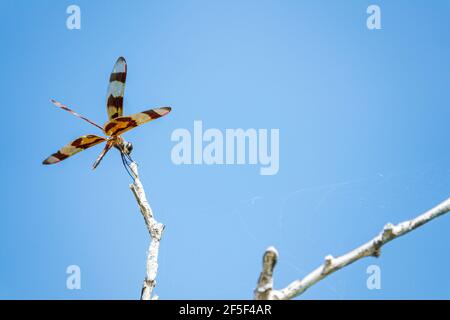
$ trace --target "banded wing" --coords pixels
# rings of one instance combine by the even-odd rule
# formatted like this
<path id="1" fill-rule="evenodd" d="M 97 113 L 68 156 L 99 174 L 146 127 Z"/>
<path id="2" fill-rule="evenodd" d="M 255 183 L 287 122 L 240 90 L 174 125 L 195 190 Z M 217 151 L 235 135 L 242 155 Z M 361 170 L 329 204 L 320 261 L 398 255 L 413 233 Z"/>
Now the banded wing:
<path id="1" fill-rule="evenodd" d="M 104 132 L 108 135 L 113 136 L 117 136 L 138 126 L 161 117 L 167 114 L 171 111 L 171 107 L 162 107 L 149 110 L 139 113 L 128 116 L 119 117 L 109 121 L 104 126 Z"/>
<path id="2" fill-rule="evenodd" d="M 110 76 L 108 88 L 107 93 L 107 110 L 109 120 L 122 116 L 123 112 L 123 98 L 124 94 L 126 77 L 127 73 L 127 65 L 125 60 L 123 57 L 119 57 L 115 64 L 112 72 Z"/>
<path id="3" fill-rule="evenodd" d="M 79 152 L 96 145 L 106 140 L 105 138 L 90 134 L 91 135 L 86 135 L 79 137 L 63 147 L 55 153 L 50 156 L 43 161 L 43 164 L 52 164 L 57 163 Z"/>

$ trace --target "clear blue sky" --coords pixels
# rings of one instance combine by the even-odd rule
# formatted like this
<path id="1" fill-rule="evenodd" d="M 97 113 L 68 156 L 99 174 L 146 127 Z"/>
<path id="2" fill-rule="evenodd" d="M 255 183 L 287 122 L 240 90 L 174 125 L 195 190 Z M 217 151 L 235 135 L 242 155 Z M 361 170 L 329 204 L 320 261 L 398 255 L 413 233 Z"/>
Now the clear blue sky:
<path id="1" fill-rule="evenodd" d="M 96 171 L 90 169 L 101 147 L 95 147 L 55 166 L 42 166 L 42 160 L 75 137 L 90 133 L 98 134 L 97 129 L 54 107 L 49 98 L 60 100 L 96 122 L 106 122 L 106 85 L 116 57 L 125 56 L 128 62 L 125 115 L 167 104 L 173 107 L 170 115 L 125 134 L 134 144 L 134 157 L 138 162 L 147 195 L 158 219 L 167 226 L 161 246 L 157 293 L 163 299 L 251 298 L 265 248 L 274 244 L 281 255 L 274 275 L 277 289 L 315 269 L 327 254 L 340 255 L 373 237 L 387 223 L 408 220 L 450 196 L 450 150 L 448 146 L 450 110 L 449 1 L 189 1 L 46 1 L 2 1 L 0 18 L 2 108 L 5 115 L 2 122 L 0 229 L 0 298 L 55 299 L 138 299 L 144 274 L 149 236 L 128 185 L 131 181 L 123 169 L 117 151 L 110 152 Z M 450 298 L 450 277 L 445 267 L 450 263 L 450 217 L 446 216 L 386 246 L 380 259 L 371 258 L 358 262 L 324 280 L 301 297 L 307 299 Z M 202 120 L 205 128 L 280 128 L 280 170 L 276 176 L 260 176 L 258 167 L 250 165 L 204 166 L 175 166 L 171 160 L 171 134 L 177 127 L 192 130 L 194 120 Z M 366 8 L 374 2 L 381 7 L 382 30 L 366 29 Z M 66 267 L 73 264 L 81 266 L 81 290 L 66 290 Z M 81 7 L 81 30 L 66 29 L 66 7 L 73 3 Z M 366 268 L 374 263 L 381 267 L 381 290 L 366 289 Z"/>

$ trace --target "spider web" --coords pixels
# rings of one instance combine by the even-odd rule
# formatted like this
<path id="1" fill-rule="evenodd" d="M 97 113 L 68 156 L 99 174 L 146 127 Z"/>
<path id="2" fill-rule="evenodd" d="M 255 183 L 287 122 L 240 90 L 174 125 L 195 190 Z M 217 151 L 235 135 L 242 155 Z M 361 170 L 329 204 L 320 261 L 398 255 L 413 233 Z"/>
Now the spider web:
<path id="1" fill-rule="evenodd" d="M 438 203 L 429 203 L 428 198 L 438 197 L 438 202 L 448 196 L 450 181 L 449 155 L 424 164 L 420 169 L 404 169 L 391 173 L 379 172 L 367 177 L 321 185 L 302 187 L 274 197 L 267 197 L 256 195 L 239 203 L 232 212 L 249 240 L 258 248 L 267 241 L 267 234 L 272 234 L 271 241 L 280 252 L 278 266 L 293 271 L 297 278 L 304 276 L 320 264 L 322 260 L 312 259 L 310 254 L 305 256 L 301 249 L 306 244 L 313 246 L 317 245 L 320 250 L 328 246 L 329 253 L 335 252 L 339 255 L 352 249 L 376 235 L 385 223 L 390 222 L 396 223 L 420 214 L 423 210 L 416 207 L 406 208 L 404 202 L 406 197 L 414 198 L 421 197 L 431 206 Z M 326 281 L 322 284 L 333 294 L 335 299 L 344 299 L 346 291 L 346 282 L 342 281 Z M 330 237 L 322 237 L 321 233 L 337 229 L 344 229 L 348 232 L 330 243 Z M 268 220 L 261 232 L 260 225 L 254 226 L 255 214 L 261 215 Z M 299 243 L 298 250 L 292 250 L 292 242 Z M 335 212 L 336 202 L 343 211 Z M 435 192 L 441 193 L 444 198 L 440 198 Z M 301 263 L 297 261 L 306 261 L 310 263 Z M 347 246 L 350 241 L 354 246 Z M 309 259 L 313 260 L 313 268 Z M 302 213 L 300 218 L 295 216 Z"/>

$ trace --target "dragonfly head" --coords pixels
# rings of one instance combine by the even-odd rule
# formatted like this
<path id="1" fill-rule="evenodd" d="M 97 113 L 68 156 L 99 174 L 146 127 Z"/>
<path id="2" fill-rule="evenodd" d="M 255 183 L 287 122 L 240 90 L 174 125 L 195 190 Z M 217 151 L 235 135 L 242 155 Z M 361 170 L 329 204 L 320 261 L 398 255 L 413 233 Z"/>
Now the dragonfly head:
<path id="1" fill-rule="evenodd" d="M 113 144 L 118 150 L 127 155 L 131 154 L 133 147 L 132 143 L 128 142 L 121 137 L 119 136 L 109 138 L 112 140 Z"/>
<path id="2" fill-rule="evenodd" d="M 124 152 L 129 155 L 129 153 L 130 155 L 133 149 L 133 147 L 132 143 L 125 141 L 124 140 L 123 146 Z"/>

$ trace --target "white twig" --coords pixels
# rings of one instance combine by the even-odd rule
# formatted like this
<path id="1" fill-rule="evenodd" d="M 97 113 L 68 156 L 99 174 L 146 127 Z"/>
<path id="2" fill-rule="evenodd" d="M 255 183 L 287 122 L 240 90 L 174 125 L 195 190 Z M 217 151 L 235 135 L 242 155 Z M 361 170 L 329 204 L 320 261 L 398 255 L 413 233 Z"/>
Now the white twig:
<path id="1" fill-rule="evenodd" d="M 159 298 L 155 295 L 151 296 L 156 285 L 156 278 L 158 267 L 158 258 L 159 246 L 162 235 L 164 229 L 164 225 L 156 221 L 154 217 L 153 212 L 147 200 L 143 186 L 139 178 L 137 166 L 136 162 L 131 162 L 130 168 L 134 176 L 134 182 L 130 184 L 130 188 L 134 195 L 137 201 L 151 237 L 150 247 L 149 245 L 146 267 L 146 277 L 145 277 L 141 293 L 141 300 L 149 300 Z"/>
<path id="2" fill-rule="evenodd" d="M 260 276 L 254 293 L 255 299 L 285 300 L 293 298 L 303 293 L 310 287 L 319 281 L 336 271 L 362 258 L 372 256 L 379 257 L 381 253 L 381 247 L 385 244 L 401 236 L 450 211 L 450 198 L 428 211 L 411 220 L 400 223 L 396 225 L 386 224 L 382 231 L 375 238 L 355 249 L 339 257 L 335 258 L 330 255 L 326 256 L 323 264 L 310 273 L 304 278 L 293 282 L 283 289 L 279 290 L 272 289 L 273 284 L 272 271 L 278 257 L 275 248 L 271 247 L 266 250 L 263 260 L 263 269 Z"/>
<path id="3" fill-rule="evenodd" d="M 266 251 L 263 257 L 263 269 L 258 280 L 258 284 L 256 289 L 254 293 L 255 295 L 255 299 L 260 300 L 271 300 L 271 296 L 270 296 L 273 291 L 273 271 L 277 261 L 278 254 L 277 250 L 273 247 L 269 247 Z"/>

